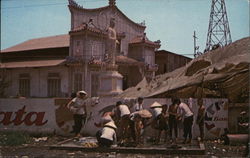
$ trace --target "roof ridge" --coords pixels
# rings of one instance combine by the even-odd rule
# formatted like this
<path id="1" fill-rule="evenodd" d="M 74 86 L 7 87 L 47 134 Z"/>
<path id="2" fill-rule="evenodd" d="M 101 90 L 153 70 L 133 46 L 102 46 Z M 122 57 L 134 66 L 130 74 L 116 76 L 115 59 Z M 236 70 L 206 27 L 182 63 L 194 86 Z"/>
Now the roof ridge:
<path id="1" fill-rule="evenodd" d="M 2 50 L 1 51 L 0 53 L 12 52 L 19 51 L 24 51 L 40 49 L 48 48 L 61 47 L 67 47 L 65 46 L 70 44 L 66 44 L 67 42 L 67 38 L 69 38 L 69 34 L 62 34 L 60 35 L 48 36 L 44 37 L 34 38 L 26 40 L 15 45 L 9 47 Z M 53 40 L 54 43 L 51 43 L 47 41 L 49 40 Z M 54 39 L 58 38 L 57 39 L 57 40 Z M 38 43 L 39 41 L 39 45 Z"/>
<path id="2" fill-rule="evenodd" d="M 70 34 L 61 34 L 59 35 L 55 35 L 42 37 L 39 37 L 26 40 L 26 41 L 38 39 L 51 38 L 52 37 L 65 36 Z"/>

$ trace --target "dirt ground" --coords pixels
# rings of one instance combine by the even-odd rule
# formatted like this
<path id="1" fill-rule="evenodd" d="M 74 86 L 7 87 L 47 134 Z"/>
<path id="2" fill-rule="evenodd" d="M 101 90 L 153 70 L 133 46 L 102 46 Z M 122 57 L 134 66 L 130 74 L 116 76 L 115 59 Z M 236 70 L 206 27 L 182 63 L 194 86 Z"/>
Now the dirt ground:
<path id="1" fill-rule="evenodd" d="M 243 155 L 245 154 L 246 146 L 242 145 L 232 146 L 226 146 L 216 141 L 206 141 L 205 143 L 206 151 L 206 155 L 200 156 L 202 155 L 170 155 L 156 154 L 152 155 L 148 154 L 128 154 L 112 152 L 108 153 L 89 152 L 77 151 L 57 150 L 53 150 L 49 149 L 48 145 L 54 145 L 64 140 L 69 139 L 65 137 L 53 136 L 49 136 L 51 137 L 47 137 L 47 140 L 40 140 L 35 141 L 35 139 L 29 144 L 25 144 L 18 146 L 0 146 L 0 158 L 45 158 L 49 157 L 54 158 L 64 158 L 68 157 L 73 158 L 84 157 L 88 158 L 92 157 L 101 158 L 105 157 L 110 158 L 120 158 L 118 157 L 125 158 L 150 158 L 152 157 L 157 158 L 161 158 L 176 157 L 174 158 L 183 157 L 202 157 L 206 158 L 210 157 L 214 158 L 219 157 L 247 157 Z"/>

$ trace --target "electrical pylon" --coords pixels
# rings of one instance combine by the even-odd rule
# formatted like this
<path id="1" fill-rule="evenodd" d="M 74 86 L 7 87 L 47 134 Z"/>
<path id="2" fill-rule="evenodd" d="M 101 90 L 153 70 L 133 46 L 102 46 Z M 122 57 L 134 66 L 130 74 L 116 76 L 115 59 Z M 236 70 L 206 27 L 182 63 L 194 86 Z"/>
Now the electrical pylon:
<path id="1" fill-rule="evenodd" d="M 212 0 L 212 1 L 209 24 L 207 36 L 206 48 L 205 51 L 209 51 L 209 50 L 213 49 L 213 46 L 219 46 L 223 47 L 223 46 L 227 45 L 232 42 L 229 26 L 229 24 L 226 9 L 225 0 Z"/>

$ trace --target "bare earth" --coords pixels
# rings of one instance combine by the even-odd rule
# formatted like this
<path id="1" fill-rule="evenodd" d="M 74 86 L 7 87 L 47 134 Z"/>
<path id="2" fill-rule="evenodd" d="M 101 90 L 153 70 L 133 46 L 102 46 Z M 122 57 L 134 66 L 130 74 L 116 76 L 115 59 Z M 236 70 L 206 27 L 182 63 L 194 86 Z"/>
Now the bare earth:
<path id="1" fill-rule="evenodd" d="M 153 158 L 178 157 L 205 157 L 203 158 L 210 157 L 247 157 L 243 155 L 245 154 L 246 146 L 242 145 L 234 146 L 228 146 L 222 145 L 222 144 L 215 141 L 207 141 L 205 142 L 206 150 L 206 155 L 200 156 L 202 155 L 170 155 L 156 154 L 152 155 L 148 154 L 128 154 L 112 152 L 108 153 L 89 152 L 66 150 L 52 150 L 48 147 L 46 146 L 58 144 L 57 143 L 67 139 L 69 139 L 65 137 L 53 136 L 48 138 L 46 141 L 40 140 L 42 141 L 36 142 L 34 141 L 29 144 L 25 144 L 20 146 L 10 147 L 12 146 L 1 146 L 0 149 L 0 158 L 20 158 L 18 157 L 27 158 L 45 158 L 50 157 L 55 158 L 72 157 L 70 158 L 85 157 L 87 158 L 92 157 L 97 157 L 104 158 L 102 157 L 114 158 L 118 157 L 125 158 L 129 157 L 130 158 L 148 158 L 155 157 Z"/>

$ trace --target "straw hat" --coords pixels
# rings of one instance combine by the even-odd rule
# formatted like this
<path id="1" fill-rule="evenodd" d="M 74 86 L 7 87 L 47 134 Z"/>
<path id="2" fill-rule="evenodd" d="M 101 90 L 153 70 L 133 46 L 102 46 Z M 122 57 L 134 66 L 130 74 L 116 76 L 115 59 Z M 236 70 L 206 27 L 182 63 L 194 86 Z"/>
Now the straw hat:
<path id="1" fill-rule="evenodd" d="M 83 94 L 85 95 L 84 98 L 85 99 L 88 97 L 86 92 L 82 90 L 80 91 L 78 91 L 77 94 L 78 97 Z"/>
<path id="2" fill-rule="evenodd" d="M 117 129 L 117 128 L 114 122 L 112 121 L 109 122 L 104 125 L 104 127 L 110 127 L 116 129 Z"/>
<path id="3" fill-rule="evenodd" d="M 148 110 L 144 109 L 142 110 L 141 110 L 137 113 L 141 116 L 139 117 L 146 118 L 151 118 L 152 116 L 152 115 Z"/>
<path id="4" fill-rule="evenodd" d="M 151 106 L 150 104 L 150 108 L 162 108 L 162 105 L 160 103 L 156 102 L 154 102 Z"/>
<path id="5" fill-rule="evenodd" d="M 78 95 L 83 94 L 87 95 L 87 93 L 86 92 L 82 90 L 83 91 L 78 91 L 77 93 Z"/>

